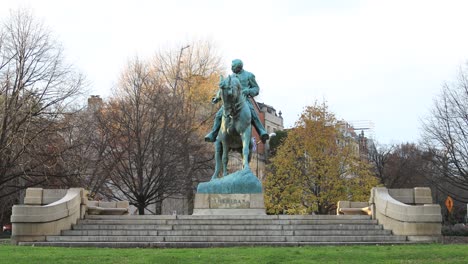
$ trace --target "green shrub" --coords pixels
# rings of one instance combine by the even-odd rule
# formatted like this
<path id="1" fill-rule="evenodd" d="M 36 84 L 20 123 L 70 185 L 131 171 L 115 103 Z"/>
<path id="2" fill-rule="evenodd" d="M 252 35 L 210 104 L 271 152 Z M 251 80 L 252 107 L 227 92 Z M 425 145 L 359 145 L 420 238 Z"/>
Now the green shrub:
<path id="1" fill-rule="evenodd" d="M 468 227 L 464 224 L 454 224 L 456 225 L 452 225 L 444 226 L 442 228 L 442 235 L 447 236 L 468 236 Z"/>

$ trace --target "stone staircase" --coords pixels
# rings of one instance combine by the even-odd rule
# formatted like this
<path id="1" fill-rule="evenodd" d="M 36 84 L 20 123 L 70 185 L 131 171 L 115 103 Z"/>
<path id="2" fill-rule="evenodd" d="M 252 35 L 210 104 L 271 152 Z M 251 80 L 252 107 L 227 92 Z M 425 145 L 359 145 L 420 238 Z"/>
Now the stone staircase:
<path id="1" fill-rule="evenodd" d="M 217 215 L 151 215 L 139 216 L 133 215 L 125 216 L 87 215 L 84 220 L 80 220 L 71 230 L 62 231 L 61 236 L 47 236 L 46 242 L 19 242 L 20 245 L 81 247 L 211 247 L 240 246 L 254 246 L 258 245 L 271 246 L 333 245 L 368 244 L 395 244 L 408 243 L 405 236 L 395 236 L 388 230 L 384 230 L 382 226 L 368 216 L 352 215 L 287 216 L 251 215 L 246 216 L 232 215 L 221 216 Z"/>

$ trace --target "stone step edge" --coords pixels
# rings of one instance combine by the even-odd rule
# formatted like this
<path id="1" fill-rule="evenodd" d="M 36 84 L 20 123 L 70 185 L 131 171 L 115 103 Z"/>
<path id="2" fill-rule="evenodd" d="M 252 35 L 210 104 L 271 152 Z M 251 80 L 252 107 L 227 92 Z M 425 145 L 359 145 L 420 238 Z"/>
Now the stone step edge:
<path id="1" fill-rule="evenodd" d="M 146 225 L 116 225 L 94 224 L 74 224 L 70 230 L 147 230 L 151 231 L 156 230 L 164 231 L 171 230 L 318 230 L 360 230 L 364 231 L 369 230 L 383 230 L 383 225 L 365 225 L 367 224 L 359 225 L 300 225 L 298 226 L 304 228 L 293 228 L 288 225 L 248 225 L 250 228 L 245 228 L 246 225 L 192 225 L 154 225 L 148 224 L 149 227 L 144 229 L 139 227 Z M 110 228 L 96 229 L 98 228 L 102 228 L 102 226 L 108 226 L 119 227 L 117 228 Z"/>
<path id="2" fill-rule="evenodd" d="M 362 220 L 371 219 L 371 217 L 366 215 L 85 215 L 85 219 L 102 220 L 149 220 L 242 220 L 240 219 L 249 220 Z"/>
<path id="3" fill-rule="evenodd" d="M 105 225 L 104 227 L 100 225 L 75 225 L 68 229 L 62 231 L 70 230 L 83 231 L 94 231 L 98 230 L 109 231 L 118 231 L 122 230 L 135 231 L 204 231 L 317 231 L 358 231 L 363 232 L 381 230 L 387 230 L 379 225 L 359 226 L 355 227 L 351 226 L 299 226 L 276 226 L 272 225 L 264 226 L 237 226 L 227 227 L 224 225 L 217 226 L 201 225 L 197 226 L 191 225 L 184 226 L 176 225 L 158 226 L 152 227 L 133 225 L 128 226 L 124 225 Z"/>
<path id="4" fill-rule="evenodd" d="M 200 248 L 223 247 L 234 247 L 257 246 L 268 246 L 275 247 L 279 246 L 284 247 L 311 246 L 338 246 L 361 245 L 390 245 L 413 244 L 426 244 L 429 242 L 419 241 L 420 242 L 412 241 L 367 241 L 365 242 L 20 242 L 18 246 L 37 246 L 60 247 L 77 247 L 122 248 Z"/>
<path id="5" fill-rule="evenodd" d="M 47 239 L 55 240 L 61 238 L 63 242 L 67 242 L 67 239 L 84 238 L 92 238 L 90 242 L 92 242 L 92 239 L 118 239 L 116 240 L 125 239 L 135 239 L 135 241 L 128 241 L 131 242 L 147 242 L 145 241 L 138 241 L 137 238 L 154 239 L 156 240 L 152 242 L 172 242 L 170 241 L 165 241 L 166 238 L 193 239 L 204 239 L 230 237 L 230 238 L 259 239 L 265 238 L 266 239 L 299 239 L 303 237 L 314 237 L 324 239 L 337 239 L 346 237 L 351 239 L 366 238 L 374 238 L 378 241 L 382 239 L 391 238 L 397 240 L 407 240 L 406 236 L 393 235 L 389 234 L 384 235 L 350 235 L 346 236 L 340 235 L 322 235 L 318 236 L 296 235 L 235 235 L 231 236 L 221 235 L 186 235 L 166 236 L 168 235 L 160 236 L 155 235 L 149 236 L 145 236 L 131 235 L 127 236 L 123 235 L 114 235 L 116 236 L 109 235 L 105 236 L 95 235 L 84 235 L 80 236 L 68 235 L 59 235 L 47 236 Z M 58 241 L 47 241 L 50 242 L 60 242 Z M 103 241 L 94 241 L 97 242 L 105 242 Z"/>
<path id="6" fill-rule="evenodd" d="M 377 232 L 371 232 L 364 234 L 362 232 L 358 232 L 346 234 L 348 232 L 342 232 L 345 234 L 332 234 L 334 235 L 326 234 L 301 234 L 304 232 L 298 232 L 298 234 L 292 230 L 260 230 L 262 231 L 255 230 L 259 233 L 272 233 L 274 235 L 266 234 L 254 234 L 254 233 L 247 235 L 242 234 L 242 232 L 231 232 L 234 234 L 206 234 L 206 236 L 314 236 L 318 237 L 329 236 L 392 236 L 391 231 L 381 230 L 377 230 Z M 203 236 L 205 235 L 193 234 L 182 234 L 184 235 L 176 234 L 172 234 L 168 231 L 162 230 L 161 232 L 165 234 L 156 233 L 155 235 L 133 234 L 90 234 L 73 234 L 79 232 L 71 232 L 71 234 L 65 230 L 61 236 L 103 236 L 107 237 L 124 236 L 138 236 L 142 237 L 147 236 L 165 236 L 169 237 L 184 236 Z M 275 233 L 292 233 L 290 234 L 274 234 Z M 238 230 L 248 232 L 253 230 Z M 200 231 L 196 229 L 194 233 Z M 218 231 L 217 229 L 212 231 Z M 205 229 L 201 231 L 206 231 Z M 228 231 L 233 231 L 232 229 Z M 210 231 L 206 233 L 211 233 Z"/>
<path id="7" fill-rule="evenodd" d="M 360 234 L 367 233 L 381 233 L 392 234 L 391 230 L 381 229 L 369 229 L 365 230 L 359 229 L 354 230 L 338 229 L 323 229 L 319 230 L 303 229 L 298 230 L 288 229 L 190 229 L 168 230 L 161 229 L 159 230 L 155 229 L 151 230 L 145 229 L 141 230 L 127 229 L 72 229 L 68 230 L 63 230 L 60 232 L 77 233 L 87 233 L 91 232 L 94 233 L 98 232 L 107 233 L 121 233 L 125 232 L 130 233 L 142 233 L 146 232 L 161 233 L 202 233 L 220 233 L 224 232 L 235 233 L 260 232 L 282 232 L 295 234 L 298 233 L 325 233 L 329 232 L 334 233 L 334 232 L 347 233 L 356 233 Z"/>
<path id="8" fill-rule="evenodd" d="M 128 219 L 114 220 L 104 219 L 106 220 L 90 219 L 78 220 L 78 224 L 97 224 L 120 225 L 146 225 L 150 224 L 161 225 L 224 225 L 228 224 L 247 225 L 263 225 L 261 224 L 270 225 L 325 225 L 373 225 L 378 224 L 378 220 L 351 220 L 347 221 L 341 220 L 262 220 L 240 219 L 236 220 L 232 219 L 226 220 L 217 219 L 213 220 L 164 220 L 132 220 Z"/>

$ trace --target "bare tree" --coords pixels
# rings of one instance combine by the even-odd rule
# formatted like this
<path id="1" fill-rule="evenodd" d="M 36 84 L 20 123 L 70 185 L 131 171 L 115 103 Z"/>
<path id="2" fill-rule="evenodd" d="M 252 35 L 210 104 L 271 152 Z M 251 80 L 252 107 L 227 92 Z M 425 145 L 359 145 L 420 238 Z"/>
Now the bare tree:
<path id="1" fill-rule="evenodd" d="M 182 197 L 188 199 L 189 211 L 191 211 L 193 205 L 194 189 L 200 181 L 206 181 L 212 173 L 213 148 L 211 144 L 204 143 L 204 136 L 211 128 L 214 119 L 214 115 L 217 111 L 219 106 L 214 106 L 209 103 L 217 89 L 219 78 L 224 72 L 220 57 L 217 52 L 213 43 L 206 41 L 201 40 L 192 42 L 188 45 L 182 45 L 180 49 L 174 49 L 157 53 L 152 62 L 152 66 L 157 72 L 165 84 L 179 100 L 179 107 L 183 116 L 185 116 L 181 125 L 184 130 L 190 132 L 190 137 L 181 138 L 184 145 L 193 146 L 193 151 L 185 151 L 184 168 L 185 168 L 184 187 L 180 189 L 178 193 L 174 193 L 171 197 L 176 198 Z"/>
<path id="2" fill-rule="evenodd" d="M 433 167 L 443 180 L 444 184 L 439 185 L 445 191 L 457 200 L 464 202 L 468 202 L 468 105 L 468 81 L 467 68 L 465 67 L 460 69 L 457 81 L 451 84 L 447 83 L 443 86 L 442 92 L 436 99 L 430 115 L 423 123 L 423 137 L 424 143 L 429 149 L 433 151 L 432 161 L 434 165 Z"/>
<path id="3" fill-rule="evenodd" d="M 161 214 L 161 202 L 168 197 L 179 197 L 190 198 L 199 175 L 210 175 L 211 163 L 213 156 L 210 144 L 204 143 L 203 137 L 211 122 L 216 109 L 208 105 L 216 89 L 221 66 L 208 45 L 194 43 L 181 49 L 160 52 L 149 62 L 137 58 L 130 62 L 121 77 L 118 87 L 113 96 L 102 110 L 100 133 L 104 134 L 106 148 L 104 165 L 109 175 L 111 189 L 118 190 L 111 195 L 117 199 L 123 194 L 130 202 L 137 207 L 140 214 L 144 214 L 149 205 L 155 204 L 155 214 Z"/>
<path id="4" fill-rule="evenodd" d="M 51 36 L 49 30 L 36 20 L 29 11 L 21 10 L 10 13 L 10 18 L 0 27 L 0 174 L 0 189 L 11 190 L 0 194 L 0 196 L 8 196 L 20 189 L 46 181 L 46 177 L 50 171 L 48 165 L 51 159 L 55 159 L 55 153 L 46 154 L 52 149 L 54 136 L 59 128 L 58 121 L 63 118 L 64 111 L 67 107 L 79 93 L 83 85 L 83 77 L 64 61 L 61 47 Z"/>
<path id="5" fill-rule="evenodd" d="M 128 64 L 128 68 L 122 74 L 116 93 L 103 111 L 100 121 L 101 125 L 101 132 L 105 135 L 108 155 L 106 156 L 105 165 L 109 170 L 110 184 L 120 192 L 114 192 L 114 196 L 123 195 L 138 208 L 139 214 L 143 214 L 147 206 L 164 198 L 160 190 L 165 190 L 169 194 L 177 188 L 178 160 L 177 153 L 171 153 L 177 145 L 175 133 L 178 133 L 174 110 L 177 110 L 177 105 L 170 105 L 173 103 L 166 89 L 160 85 L 158 80 L 151 76 L 148 64 L 136 59 Z"/>
<path id="6" fill-rule="evenodd" d="M 432 153 L 413 143 L 406 143 L 388 146 L 378 146 L 369 152 L 370 161 L 374 167 L 375 173 L 382 183 L 388 188 L 402 188 L 425 187 L 431 187 L 435 191 L 435 187 L 434 183 L 438 180 L 433 171 L 430 161 L 432 158 Z"/>
<path id="7" fill-rule="evenodd" d="M 104 133 L 97 133 L 99 130 L 99 124 L 98 120 L 102 105 L 102 98 L 93 95 L 88 101 L 88 107 L 84 109 L 78 109 L 71 114 L 65 116 L 60 122 L 60 130 L 57 131 L 57 139 L 54 140 L 54 152 L 56 156 L 54 163 L 49 166 L 54 168 L 56 177 L 46 184 L 50 187 L 72 187 L 77 186 L 85 188 L 90 191 L 90 196 L 93 197 L 99 193 L 106 193 L 110 192 L 105 187 L 106 178 L 102 164 L 105 155 L 106 145 L 102 143 L 107 141 Z M 95 103 L 91 103 L 92 99 Z"/>
<path id="8" fill-rule="evenodd" d="M 385 168 L 386 170 L 388 160 L 391 153 L 394 148 L 394 146 L 390 146 L 378 145 L 377 146 L 373 145 L 373 148 L 370 148 L 369 153 L 369 160 L 373 166 L 375 171 L 376 177 L 379 178 L 380 182 L 385 183 L 387 180 L 387 176 L 385 173 Z"/>
<path id="9" fill-rule="evenodd" d="M 384 169 L 384 185 L 389 188 L 403 188 L 426 187 L 430 187 L 430 183 L 427 178 L 426 164 L 427 160 L 425 159 L 426 153 L 421 148 L 414 144 L 408 143 L 394 146 L 392 152 L 388 155 L 386 165 Z"/>

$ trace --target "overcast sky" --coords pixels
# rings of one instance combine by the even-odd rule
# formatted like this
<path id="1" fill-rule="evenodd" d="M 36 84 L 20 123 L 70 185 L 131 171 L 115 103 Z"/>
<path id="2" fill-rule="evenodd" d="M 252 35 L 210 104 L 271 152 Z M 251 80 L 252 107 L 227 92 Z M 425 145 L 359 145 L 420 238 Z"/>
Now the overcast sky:
<path id="1" fill-rule="evenodd" d="M 194 1 L 168 0 L 128 1 L 78 0 L 74 1 L 30 0 L 0 0 L 0 19 L 7 19 L 10 9 L 29 7 L 37 18 L 42 19 L 64 46 L 66 58 L 84 73 L 90 83 L 90 94 L 108 96 L 127 60 L 135 55 L 150 56 L 160 49 L 183 45 L 192 39 L 208 39 L 214 42 L 228 67 L 232 59 L 239 58 L 243 60 L 245 69 L 255 74 L 261 90 L 258 100 L 282 111 L 286 128 L 293 126 L 303 108 L 316 102 L 325 100 L 338 118 L 350 121 L 367 120 L 373 122 L 375 139 L 382 144 L 416 142 L 420 139 L 420 122 L 428 113 L 444 82 L 455 80 L 458 70 L 468 59 L 468 1 L 393 0 L 385 1 L 322 0 L 246 1 L 198 0 Z"/>

